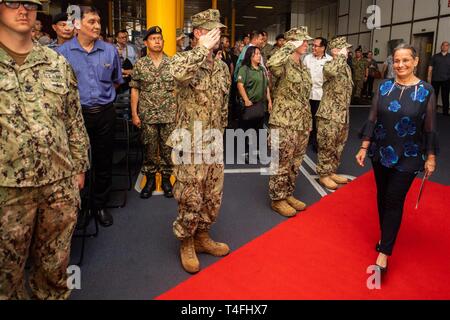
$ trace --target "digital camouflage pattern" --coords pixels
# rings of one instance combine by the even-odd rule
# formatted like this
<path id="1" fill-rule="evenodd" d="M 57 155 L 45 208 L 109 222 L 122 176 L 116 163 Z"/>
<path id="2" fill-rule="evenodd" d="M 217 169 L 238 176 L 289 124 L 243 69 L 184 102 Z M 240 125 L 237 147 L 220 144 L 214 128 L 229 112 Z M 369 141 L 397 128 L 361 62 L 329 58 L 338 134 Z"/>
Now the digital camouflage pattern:
<path id="1" fill-rule="evenodd" d="M 76 175 L 87 171 L 89 164 L 88 156 L 89 142 L 81 111 L 76 79 L 70 66 L 63 57 L 51 49 L 36 44 L 20 68 L 4 50 L 0 49 L 0 299 L 29 298 L 25 288 L 24 266 L 29 254 L 34 258 L 29 280 L 34 299 L 67 299 L 70 293 L 66 284 L 67 275 L 66 271 L 69 260 L 71 239 L 77 216 L 77 212 L 80 202 Z"/>
<path id="2" fill-rule="evenodd" d="M 317 173 L 321 176 L 327 176 L 336 173 L 348 135 L 349 125 L 349 107 L 351 99 L 352 89 L 352 73 L 345 56 L 340 55 L 324 64 L 324 83 L 323 87 L 324 93 L 320 106 L 316 115 L 317 128 L 318 158 Z"/>
<path id="3" fill-rule="evenodd" d="M 361 92 L 363 88 L 365 76 L 365 71 L 368 67 L 368 61 L 362 57 L 359 61 L 355 56 L 352 61 L 353 75 L 354 89 L 353 96 L 358 98 L 361 97 Z"/>
<path id="4" fill-rule="evenodd" d="M 88 156 L 89 142 L 83 120 L 77 87 L 77 81 L 70 66 L 63 57 L 51 49 L 39 45 L 35 45 L 22 66 L 18 66 L 15 62 L 4 50 L 0 49 L 0 186 L 7 187 L 22 187 L 43 186 L 68 177 L 87 171 L 89 165 Z"/>
<path id="5" fill-rule="evenodd" d="M 210 145 L 220 145 L 220 151 L 223 151 L 223 141 L 214 141 L 213 137 L 194 134 L 194 123 L 201 123 L 203 132 L 210 129 L 219 129 L 222 133 L 227 124 L 229 91 L 231 83 L 231 78 L 228 67 L 223 61 L 215 59 L 210 63 L 207 59 L 210 52 L 206 47 L 199 46 L 190 51 L 177 54 L 172 61 L 171 72 L 177 82 L 178 108 L 176 124 L 176 129 L 186 129 L 191 135 L 191 151 L 196 150 L 194 146 L 198 144 L 206 151 Z M 181 240 L 195 235 L 197 230 L 208 230 L 216 220 L 220 208 L 223 190 L 224 170 L 224 163 L 204 164 L 194 164 L 195 153 L 191 153 L 191 164 L 177 164 L 174 169 L 174 175 L 176 179 L 173 191 L 174 196 L 178 203 L 178 216 L 173 225 L 173 230 L 176 237 Z M 173 147 L 178 144 L 177 137 L 170 137 L 167 143 Z"/>
<path id="6" fill-rule="evenodd" d="M 274 47 L 268 43 L 266 43 L 266 44 L 261 50 L 261 55 L 263 56 L 263 60 L 266 61 L 270 58 L 273 51 Z"/>
<path id="7" fill-rule="evenodd" d="M 205 47 L 197 47 L 192 50 L 176 54 L 172 59 L 170 71 L 176 82 L 177 98 L 177 106 L 176 124 L 175 129 L 186 129 L 191 135 L 191 150 L 194 151 L 196 146 L 201 146 L 202 150 L 197 150 L 201 152 L 212 145 L 216 145 L 223 150 L 223 141 L 215 141 L 214 137 L 203 136 L 200 134 L 194 134 L 194 123 L 201 124 L 203 132 L 210 129 L 219 129 L 222 133 L 228 122 L 228 110 L 229 92 L 231 84 L 231 80 L 229 70 L 226 64 L 222 60 L 214 59 L 214 63 L 209 63 L 207 59 L 210 51 Z M 167 142 L 169 146 L 173 147 L 180 146 L 183 135 L 173 135 Z"/>
<path id="8" fill-rule="evenodd" d="M 172 165 L 171 154 L 172 149 L 165 143 L 173 131 L 174 125 L 173 123 L 159 124 L 150 124 L 142 123 L 142 139 L 144 146 L 144 158 L 141 172 L 145 175 L 154 175 L 159 171 L 163 177 L 170 177 L 173 169 Z"/>
<path id="9" fill-rule="evenodd" d="M 153 124 L 170 123 L 174 122 L 176 111 L 175 92 L 174 94 L 175 84 L 174 79 L 170 72 L 170 58 L 164 55 L 160 64 L 157 68 L 149 56 L 144 57 L 138 60 L 133 69 L 132 76 L 130 83 L 130 87 L 139 90 L 139 96 L 138 115 L 142 123 L 149 124 Z"/>
<path id="10" fill-rule="evenodd" d="M 203 11 L 194 15 L 191 17 L 192 25 L 194 28 L 199 27 L 203 28 L 207 30 L 211 30 L 215 28 L 226 28 L 226 26 L 220 23 L 220 11 L 216 9 L 210 9 Z"/>
<path id="11" fill-rule="evenodd" d="M 324 80 L 323 89 L 323 95 L 316 117 L 332 120 L 339 123 L 349 123 L 349 107 L 351 100 L 353 82 L 352 81 L 352 73 L 350 68 L 347 63 L 345 56 L 339 55 L 338 57 L 326 62 L 323 69 Z"/>
<path id="12" fill-rule="evenodd" d="M 296 50 L 295 46 L 291 43 L 287 43 L 271 57 L 267 64 L 271 72 L 277 79 L 277 85 L 275 89 L 273 107 L 269 122 L 271 125 L 284 128 L 289 128 L 296 131 L 311 131 L 312 127 L 312 117 L 309 102 L 310 93 L 312 88 L 312 80 L 307 67 L 302 64 L 298 64 L 291 58 L 291 54 Z"/>
<path id="13" fill-rule="evenodd" d="M 313 40 L 313 38 L 308 35 L 308 27 L 306 26 L 298 26 L 300 27 L 295 27 L 284 33 L 284 36 L 287 42 L 291 40 L 296 41 Z"/>
<path id="14" fill-rule="evenodd" d="M 25 277 L 24 270 L 26 261 L 29 255 L 33 258 L 33 264 L 29 274 L 29 281 L 32 294 L 31 298 L 40 299 L 67 299 L 71 293 L 67 286 L 67 269 L 69 261 L 71 241 L 77 218 L 77 209 L 80 204 L 78 188 L 74 176 L 53 183 L 38 187 L 0 187 L 0 300 L 9 299 L 26 299 L 30 298 L 25 288 Z"/>
<path id="15" fill-rule="evenodd" d="M 223 191 L 224 173 L 224 164 L 214 164 L 210 165 L 202 164 L 184 164 L 175 166 L 174 174 L 176 181 L 174 185 L 173 192 L 174 196 L 178 203 L 178 215 L 176 220 L 173 224 L 173 231 L 176 237 L 180 240 L 193 236 L 199 231 L 208 231 L 217 218 L 221 204 Z"/>
<path id="16" fill-rule="evenodd" d="M 290 129 L 273 126 L 271 126 L 270 130 L 279 130 L 278 141 L 274 140 L 273 143 L 278 143 L 279 149 L 279 165 L 278 172 L 270 177 L 269 182 L 269 193 L 270 199 L 274 201 L 279 200 L 283 200 L 292 195 L 295 190 L 296 181 L 305 152 L 308 144 L 309 136 L 309 131 L 295 131 Z M 277 135 L 270 134 L 276 139 Z"/>
<path id="17" fill-rule="evenodd" d="M 349 128 L 349 124 L 337 122 L 329 119 L 317 118 L 317 130 L 318 152 L 318 156 L 317 173 L 322 177 L 337 173 L 341 158 L 348 136 Z"/>
<path id="18" fill-rule="evenodd" d="M 347 42 L 347 38 L 345 37 L 336 37 L 329 41 L 328 45 L 328 49 L 331 50 L 336 48 L 338 49 L 349 48 L 353 46 Z"/>

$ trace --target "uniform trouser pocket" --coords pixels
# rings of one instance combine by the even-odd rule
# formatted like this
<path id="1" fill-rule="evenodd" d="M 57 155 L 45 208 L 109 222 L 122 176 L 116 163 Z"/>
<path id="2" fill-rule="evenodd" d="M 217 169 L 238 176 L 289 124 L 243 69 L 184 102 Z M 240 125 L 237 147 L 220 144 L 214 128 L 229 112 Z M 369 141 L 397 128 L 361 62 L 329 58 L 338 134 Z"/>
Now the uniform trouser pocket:
<path id="1" fill-rule="evenodd" d="M 10 188 L 0 187 L 0 299 L 27 298 L 21 295 L 24 291 L 24 267 L 27 257 L 31 254 L 34 263 L 30 272 L 30 285 L 34 297 L 41 299 L 58 299 L 67 298 L 70 292 L 66 284 L 67 276 L 66 272 L 70 254 L 70 244 L 77 217 L 77 210 L 80 204 L 79 195 L 74 177 L 69 177 L 45 186 L 21 188 Z"/>

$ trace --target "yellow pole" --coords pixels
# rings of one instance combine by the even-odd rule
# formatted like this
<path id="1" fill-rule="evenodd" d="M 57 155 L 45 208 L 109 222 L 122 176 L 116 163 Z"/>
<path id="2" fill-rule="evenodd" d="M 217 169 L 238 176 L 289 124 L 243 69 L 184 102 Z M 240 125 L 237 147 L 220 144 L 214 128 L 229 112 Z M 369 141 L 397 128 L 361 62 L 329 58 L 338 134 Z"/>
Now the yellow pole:
<path id="1" fill-rule="evenodd" d="M 236 10 L 233 2 L 232 14 L 231 21 L 231 44 L 233 48 L 235 45 L 236 28 L 235 23 L 236 25 Z"/>
<path id="2" fill-rule="evenodd" d="M 212 0 L 212 9 L 217 9 L 217 0 Z"/>
<path id="3" fill-rule="evenodd" d="M 181 0 L 176 0 L 176 28 L 180 28 L 180 15 L 181 11 L 180 8 Z"/>
<path id="4" fill-rule="evenodd" d="M 179 0 L 180 4 L 179 13 L 179 28 L 184 29 L 184 8 L 185 0 Z"/>
<path id="5" fill-rule="evenodd" d="M 171 56 L 176 53 L 176 30 L 177 24 L 176 20 L 177 16 L 177 11 L 176 0 L 146 0 L 147 28 L 157 25 L 162 28 L 163 32 L 164 42 L 164 51 L 167 55 Z"/>

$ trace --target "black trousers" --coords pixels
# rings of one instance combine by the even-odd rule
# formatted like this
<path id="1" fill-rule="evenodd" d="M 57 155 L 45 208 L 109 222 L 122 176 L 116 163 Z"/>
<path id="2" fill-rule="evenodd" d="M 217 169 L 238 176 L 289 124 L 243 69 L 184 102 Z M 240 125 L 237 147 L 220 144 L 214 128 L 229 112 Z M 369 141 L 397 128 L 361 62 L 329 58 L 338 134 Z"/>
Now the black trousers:
<path id="1" fill-rule="evenodd" d="M 388 168 L 383 166 L 378 162 L 372 162 L 375 175 L 377 190 L 377 200 L 380 226 L 381 230 L 381 244 L 377 247 L 377 251 L 390 256 L 392 253 L 401 224 L 405 199 L 408 192 L 416 175 L 417 174 L 397 171 L 396 169 Z"/>
<path id="2" fill-rule="evenodd" d="M 370 76 L 369 76 L 366 82 L 364 82 L 363 92 L 363 96 L 366 96 L 372 98 L 373 96 L 373 89 L 375 78 Z"/>
<path id="3" fill-rule="evenodd" d="M 254 129 L 256 132 L 256 141 L 251 141 L 251 144 L 255 147 L 254 150 L 259 150 L 259 130 L 263 128 L 264 121 L 264 117 L 260 118 L 251 120 L 246 120 L 240 119 L 240 128 L 245 132 L 250 129 Z M 249 138 L 245 138 L 245 152 L 248 153 L 250 152 L 249 142 L 250 144 Z"/>
<path id="4" fill-rule="evenodd" d="M 445 115 L 449 115 L 450 94 L 450 80 L 446 80 L 448 81 L 432 81 L 432 85 L 435 91 L 436 97 L 436 99 L 439 95 L 440 90 L 442 89 L 441 94 L 441 96 L 443 104 L 443 114 Z"/>
<path id="5" fill-rule="evenodd" d="M 315 116 L 317 112 L 320 105 L 320 100 L 309 100 L 310 104 L 313 122 L 313 128 L 310 134 L 309 140 L 309 144 L 317 148 L 317 126 L 315 118 Z"/>
<path id="6" fill-rule="evenodd" d="M 112 104 L 109 107 L 97 113 L 88 113 L 84 110 L 83 115 L 90 142 L 92 155 L 91 168 L 92 179 L 93 185 L 88 188 L 83 188 L 86 190 L 91 189 L 91 204 L 93 209 L 102 209 L 106 207 L 111 189 L 112 185 L 112 167 L 115 127 L 115 123 L 116 115 L 115 108 Z"/>

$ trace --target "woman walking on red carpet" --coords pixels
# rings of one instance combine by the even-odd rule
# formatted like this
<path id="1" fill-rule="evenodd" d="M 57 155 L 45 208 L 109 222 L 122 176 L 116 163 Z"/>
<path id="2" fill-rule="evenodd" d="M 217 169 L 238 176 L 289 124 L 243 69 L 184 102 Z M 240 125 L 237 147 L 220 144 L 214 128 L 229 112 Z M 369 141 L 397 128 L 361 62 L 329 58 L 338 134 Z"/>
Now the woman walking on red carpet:
<path id="1" fill-rule="evenodd" d="M 419 62 L 416 50 L 411 45 L 402 44 L 393 51 L 395 79 L 387 79 L 380 84 L 378 92 L 373 99 L 369 118 L 361 131 L 362 145 L 356 157 L 358 164 L 363 167 L 367 153 L 371 159 L 374 171 L 377 189 L 377 200 L 380 226 L 381 230 L 381 239 L 375 248 L 379 253 L 376 264 L 380 272 L 387 272 L 387 261 L 392 252 L 402 220 L 403 208 L 406 196 L 418 172 L 425 170 L 425 178 L 429 177 L 435 171 L 436 165 L 435 157 L 438 151 L 436 128 L 436 97 L 432 86 L 416 77 L 414 72 Z"/>

